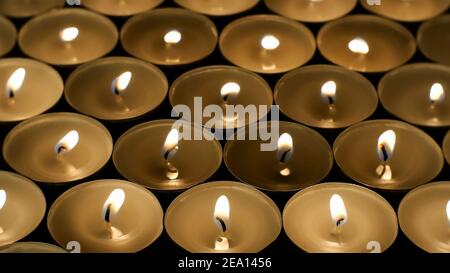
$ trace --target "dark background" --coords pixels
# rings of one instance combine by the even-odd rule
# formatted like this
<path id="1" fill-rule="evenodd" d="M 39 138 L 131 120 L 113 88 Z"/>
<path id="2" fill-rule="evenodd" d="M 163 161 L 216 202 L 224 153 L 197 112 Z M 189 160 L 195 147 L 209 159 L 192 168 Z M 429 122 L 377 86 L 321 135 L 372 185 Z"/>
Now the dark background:
<path id="1" fill-rule="evenodd" d="M 78 182 L 56 185 L 38 184 L 46 196 L 48 210 L 56 198 L 64 192 L 77 184 L 98 179 L 124 179 L 116 170 L 111 159 L 105 167 L 96 174 Z M 170 118 L 171 108 L 167 97 L 164 102 L 154 111 L 142 117 L 124 122 L 102 122 L 110 131 L 115 141 L 127 130 L 138 124 L 152 120 Z M 229 64 L 221 54 L 217 47 L 212 54 L 203 60 L 189 65 L 173 67 L 160 67 L 171 83 L 181 74 L 198 67 L 221 64 Z M 172 241 L 164 230 L 160 237 L 151 245 L 141 252 L 148 254 L 160 256 L 169 255 L 184 255 L 186 252 Z M 295 255 L 305 253 L 291 242 L 283 230 L 277 240 L 259 254 L 269 257 L 273 255 Z M 246 12 L 237 15 L 222 17 L 211 17 L 219 32 L 230 22 L 240 17 L 255 14 L 273 14 L 261 1 L 257 6 Z M 394 244 L 384 253 L 388 255 L 402 253 L 423 253 L 423 251 L 414 245 L 399 229 L 398 236 Z M 37 241 L 57 244 L 48 232 L 46 216 L 37 229 L 20 241 Z M 342 182 L 355 183 L 343 174 L 335 163 L 333 169 L 323 181 L 328 182 Z M 390 192 L 375 190 L 389 201 L 393 208 L 397 210 L 399 204 L 406 192 Z M 181 192 L 157 192 L 153 191 L 165 211 L 171 202 Z M 266 192 L 267 195 L 273 199 L 281 211 L 288 200 L 296 192 L 288 193 L 278 193 Z M 222 163 L 220 169 L 208 181 L 228 180 L 237 181 Z M 421 128 L 435 139 L 440 146 L 448 128 Z M 63 98 L 48 112 L 75 112 Z M 341 130 L 330 130 L 316 129 L 319 133 L 327 139 L 331 146 Z M 397 119 L 382 108 L 381 103 L 376 111 L 369 119 Z M 0 140 L 2 144 L 6 135 L 17 123 L 0 124 Z M 316 49 L 315 56 L 305 65 L 318 64 L 330 64 Z M 444 168 L 435 181 L 450 181 L 450 166 L 446 163 Z M 130 56 L 123 49 L 119 41 L 114 50 L 106 56 Z M 273 89 L 277 81 L 283 74 L 275 75 L 262 75 Z M 3 58 L 12 57 L 26 57 L 17 46 Z M 383 74 L 364 74 L 376 87 Z M 409 63 L 428 61 L 418 50 Z M 420 23 L 401 23 L 416 35 Z M 110 17 L 114 22 L 119 30 L 128 18 Z M 56 68 L 65 80 L 74 68 Z M 307 27 L 316 35 L 323 23 L 315 24 L 306 23 Z M 14 172 L 5 162 L 2 156 L 0 156 L 0 169 Z M 29 19 L 12 19 L 18 30 Z M 359 5 L 350 14 L 369 13 Z M 170 0 L 166 0 L 160 7 L 178 6 Z M 280 113 L 280 120 L 292 121 L 281 113 Z"/>

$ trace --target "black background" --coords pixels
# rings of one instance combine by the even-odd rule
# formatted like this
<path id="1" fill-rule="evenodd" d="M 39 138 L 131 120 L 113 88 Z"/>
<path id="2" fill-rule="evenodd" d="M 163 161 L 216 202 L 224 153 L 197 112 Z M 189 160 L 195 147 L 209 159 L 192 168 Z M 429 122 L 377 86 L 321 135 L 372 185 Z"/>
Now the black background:
<path id="1" fill-rule="evenodd" d="M 92 180 L 113 178 L 118 179 L 124 179 L 116 170 L 111 159 L 105 167 L 96 174 L 78 182 L 56 185 L 38 184 L 45 194 L 48 209 L 57 197 L 70 188 L 77 184 Z M 112 122 L 102 121 L 112 134 L 114 142 L 122 133 L 134 126 L 147 121 L 166 118 L 170 118 L 171 107 L 166 97 L 162 105 L 150 113 L 142 117 L 124 122 Z M 229 64 L 221 54 L 217 47 L 214 52 L 205 59 L 195 63 L 179 67 L 160 67 L 167 77 L 170 85 L 179 75 L 192 69 L 204 66 L 222 64 Z M 172 255 L 177 256 L 187 254 L 183 249 L 174 243 L 165 232 L 151 245 L 141 252 L 146 254 L 159 256 Z M 290 256 L 305 253 L 289 240 L 283 230 L 278 239 L 259 254 L 268 257 L 281 254 Z M 273 14 L 261 1 L 257 6 L 246 12 L 237 15 L 222 17 L 211 17 L 219 32 L 230 22 L 240 17 L 255 14 Z M 398 237 L 392 246 L 384 254 L 411 253 L 423 253 L 423 251 L 414 245 L 399 229 Z M 37 229 L 20 241 L 38 241 L 56 244 L 48 231 L 45 217 Z M 328 182 L 343 182 L 354 183 L 350 178 L 346 177 L 335 163 L 333 169 L 323 181 Z M 376 190 L 397 210 L 399 204 L 406 192 L 388 192 Z M 165 211 L 170 203 L 181 192 L 159 192 L 153 191 Z M 294 193 L 275 193 L 267 192 L 268 196 L 273 199 L 281 211 L 288 200 Z M 448 128 L 421 128 L 435 139 L 440 146 Z M 222 165 L 215 175 L 207 181 L 229 180 L 236 181 L 222 162 Z M 68 105 L 63 97 L 49 112 L 76 112 Z M 332 145 L 336 137 L 343 130 L 330 130 L 316 129 Z M 377 110 L 369 119 L 397 119 L 384 110 L 380 104 Z M 2 143 L 6 135 L 16 124 L 12 123 L 0 124 L 0 139 Z M 444 168 L 435 181 L 450 181 L 450 166 L 446 163 Z M 329 64 L 316 49 L 315 56 L 305 65 L 318 64 Z M 130 56 L 123 49 L 119 42 L 114 49 L 106 56 Z M 275 75 L 262 75 L 273 89 L 277 81 L 283 74 Z M 3 58 L 12 57 L 26 57 L 17 46 Z M 383 74 L 364 74 L 376 87 Z M 418 51 L 408 63 L 429 61 Z M 415 36 L 420 23 L 403 23 Z M 114 22 L 119 30 L 128 18 L 110 17 Z M 65 80 L 74 68 L 56 68 Z M 322 24 L 308 24 L 307 27 L 316 35 Z M 5 162 L 0 156 L 0 169 L 14 172 Z M 28 19 L 12 19 L 18 30 Z M 369 13 L 359 5 L 350 14 Z M 166 0 L 160 7 L 178 6 L 170 0 Z M 280 113 L 280 119 L 290 121 L 289 118 Z M 222 141 L 222 146 L 226 144 Z"/>

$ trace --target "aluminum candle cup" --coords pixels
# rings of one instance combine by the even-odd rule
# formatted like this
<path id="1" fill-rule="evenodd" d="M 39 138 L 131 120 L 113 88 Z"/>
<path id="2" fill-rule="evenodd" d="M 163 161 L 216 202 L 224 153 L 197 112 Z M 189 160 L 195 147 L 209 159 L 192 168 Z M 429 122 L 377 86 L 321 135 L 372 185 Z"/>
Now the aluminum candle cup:
<path id="1" fill-rule="evenodd" d="M 0 14 L 3 14 L 7 16 L 21 18 L 34 16 L 43 13 L 52 9 L 57 8 L 63 7 L 67 0 L 43 0 L 45 1 L 39 0 L 35 1 L 35 0 L 29 1 L 31 0 L 2 0 L 0 3 Z"/>
<path id="2" fill-rule="evenodd" d="M 357 5 L 357 0 L 345 0 L 341 1 L 327 0 L 322 0 L 320 1 L 314 0 L 263 0 L 268 8 L 277 13 L 284 16 L 295 20 L 314 23 L 328 21 L 336 19 L 350 12 Z"/>
<path id="3" fill-rule="evenodd" d="M 450 67 L 442 65 L 427 63 L 412 64 L 401 67 L 385 75 L 379 83 L 378 90 L 381 102 L 386 110 L 404 120 L 417 125 L 430 126 L 436 127 L 443 126 L 450 126 Z"/>
<path id="4" fill-rule="evenodd" d="M 111 57 L 97 60 L 79 67 L 67 79 L 65 91 L 65 96 L 70 105 L 80 112 L 100 119 L 109 120 L 122 120 L 137 117 L 149 112 L 161 104 L 167 94 L 168 84 L 165 75 L 156 67 L 146 62 L 131 58 L 123 57 Z"/>
<path id="5" fill-rule="evenodd" d="M 275 88 L 275 101 L 283 113 L 292 119 L 299 122 L 310 126 L 322 128 L 340 128 L 347 127 L 353 124 L 366 119 L 374 113 L 378 104 L 378 99 L 376 91 L 371 82 L 358 73 L 350 71 L 346 69 L 331 65 L 314 65 L 301 68 L 288 73 L 279 80 Z"/>
<path id="6" fill-rule="evenodd" d="M 203 131 L 202 127 L 174 120 L 155 120 L 135 126 L 123 134 L 114 145 L 113 162 L 119 172 L 129 180 L 154 190 L 179 190 L 188 188 L 205 181 L 215 173 L 222 163 L 222 147 L 212 134 Z M 203 137 L 200 141 L 193 138 L 199 134 L 207 134 L 210 140 Z M 178 124 L 185 124 L 180 129 Z M 182 139 L 181 135 L 187 137 Z"/>
<path id="7" fill-rule="evenodd" d="M 10 166 L 18 172 L 36 181 L 50 183 L 58 183 L 74 181 L 90 176 L 103 167 L 110 158 L 112 151 L 112 137 L 106 128 L 99 122 L 93 119 L 79 114 L 69 113 L 51 113 L 35 117 L 22 122 L 10 131 L 3 142 L 3 157 Z"/>
<path id="8" fill-rule="evenodd" d="M 261 189 L 272 191 L 294 191 L 307 187 L 316 183 L 323 179 L 329 172 L 333 164 L 333 158 L 331 148 L 325 139 L 315 131 L 307 127 L 295 123 L 285 122 L 279 122 L 279 132 L 280 136 L 277 143 L 277 149 L 273 151 L 262 151 L 261 146 L 262 143 L 268 143 L 268 141 L 256 140 L 250 140 L 249 134 L 249 130 L 240 130 L 234 138 L 226 143 L 224 151 L 224 160 L 227 167 L 233 175 L 242 181 Z M 265 130 L 269 131 L 273 123 L 258 126 L 266 126 Z M 245 135 L 245 138 L 238 135 Z"/>
<path id="9" fill-rule="evenodd" d="M 450 25 L 450 15 L 444 15 L 425 22 L 421 25 L 418 31 L 417 38 L 418 45 L 421 52 L 429 59 L 433 61 L 447 65 L 450 65 L 450 52 L 448 49 L 450 46 L 450 41 L 447 39 L 442 39 L 442 37 L 448 37 L 450 32 L 449 33 Z"/>
<path id="10" fill-rule="evenodd" d="M 398 232 L 397 218 L 394 210 L 386 200 L 376 193 L 364 187 L 345 183 L 325 183 L 312 186 L 297 193 L 287 203 L 283 212 L 283 226 L 289 238 L 300 248 L 309 253 L 323 253 L 327 252 L 340 253 L 356 253 L 383 252 L 390 247 L 395 240 Z"/>
<path id="11" fill-rule="evenodd" d="M 89 0 L 83 0 L 82 5 L 88 8 L 106 15 L 115 16 L 128 16 L 143 12 L 152 9 L 161 4 L 164 0 L 112 0 L 107 1 Z"/>
<path id="12" fill-rule="evenodd" d="M 401 65 L 409 60 L 415 52 L 416 48 L 415 38 L 405 27 L 393 21 L 379 17 L 370 15 L 351 15 L 325 24 L 320 30 L 317 37 L 318 47 L 322 55 L 331 62 L 349 69 L 361 72 L 385 72 Z"/>
<path id="13" fill-rule="evenodd" d="M 37 227 L 45 215 L 46 205 L 45 196 L 36 184 L 24 177 L 10 172 L 0 171 L 0 246 L 5 246 L 13 243 L 25 237 Z"/>
<path id="14" fill-rule="evenodd" d="M 174 0 L 177 4 L 183 7 L 191 10 L 195 12 L 201 13 L 212 16 L 224 16 L 231 15 L 243 12 L 250 9 L 255 6 L 260 0 L 217 0 L 213 1 L 205 0 Z"/>
<path id="15" fill-rule="evenodd" d="M 16 41 L 17 35 L 17 31 L 13 23 L 6 18 L 0 15 L 0 56 L 4 55 L 10 51 L 14 46 Z"/>
<path id="16" fill-rule="evenodd" d="M 176 8 L 163 8 L 137 15 L 128 20 L 124 25 L 121 31 L 121 39 L 122 45 L 128 53 L 138 58 L 160 65 L 179 65 L 186 64 L 201 60 L 211 54 L 216 46 L 218 33 L 213 22 L 205 16 L 187 10 Z"/>
<path id="17" fill-rule="evenodd" d="M 400 204 L 398 211 L 398 217 L 401 229 L 410 240 L 416 245 L 425 251 L 433 253 L 440 252 L 450 253 L 450 243 L 449 245 L 450 236 L 449 232 L 450 226 L 450 182 L 436 182 L 421 186 L 409 192 L 403 199 Z"/>
<path id="18" fill-rule="evenodd" d="M 407 22 L 423 21 L 434 17 L 446 11 L 450 4 L 450 0 L 402 0 L 386 1 L 381 4 L 383 5 L 369 5 L 367 0 L 360 0 L 361 5 L 366 9 L 372 12 L 386 17 L 395 20 Z"/>
<path id="19" fill-rule="evenodd" d="M 450 165 L 450 130 L 446 135 L 443 142 L 443 149 L 444 155 L 449 165 Z"/>
<path id="20" fill-rule="evenodd" d="M 256 74 L 244 69 L 231 66 L 208 66 L 192 70 L 182 75 L 172 84 L 169 94 L 169 98 L 172 106 L 182 105 L 186 105 L 191 109 L 196 109 L 196 105 L 201 103 L 202 108 L 211 105 L 216 105 L 222 109 L 222 116 L 214 115 L 214 124 L 210 124 L 211 117 L 202 117 L 201 123 L 206 127 L 211 128 L 215 125 L 222 126 L 221 128 L 230 128 L 241 127 L 247 124 L 256 122 L 261 112 L 258 106 L 266 106 L 269 112 L 273 101 L 272 92 L 270 87 L 265 80 Z M 258 114 L 256 117 L 252 115 L 248 116 L 244 114 L 226 112 L 228 107 L 237 105 L 241 105 L 245 107 L 249 107 L 256 106 L 255 110 Z M 202 99 L 197 104 L 194 98 L 200 98 Z"/>
<path id="21" fill-rule="evenodd" d="M 239 253 L 255 253 L 264 249 L 277 238 L 282 228 L 281 215 L 275 203 L 263 193 L 250 186 L 236 182 L 208 182 L 188 190 L 177 197 L 170 205 L 166 212 L 165 221 L 165 228 L 172 240 L 187 251 L 194 253 L 212 253 L 216 252 Z"/>
<path id="22" fill-rule="evenodd" d="M 0 121 L 5 122 L 20 121 L 40 114 L 46 111 L 56 104 L 62 95 L 64 84 L 62 79 L 56 70 L 49 66 L 34 60 L 21 58 L 8 58 L 0 60 L 0 84 L 0 101 Z"/>
<path id="23" fill-rule="evenodd" d="M 67 251 L 57 246 L 45 243 L 37 242 L 18 242 L 0 249 L 0 253 L 67 253 Z"/>
<path id="24" fill-rule="evenodd" d="M 301 66 L 311 59 L 315 51 L 316 46 L 314 37 L 310 30 L 302 24 L 280 16 L 274 15 L 254 15 L 241 18 L 234 21 L 225 27 L 220 36 L 219 42 L 219 46 L 222 53 L 227 60 L 236 65 L 255 72 L 271 74 L 285 72 Z"/>
<path id="25" fill-rule="evenodd" d="M 441 149 L 433 139 L 421 130 L 413 126 L 403 122 L 391 120 L 373 120 L 356 124 L 342 132 L 335 141 L 333 146 L 336 162 L 344 173 L 349 177 L 367 186 L 387 190 L 409 190 L 430 181 L 439 174 L 443 167 L 444 161 Z"/>
<path id="26" fill-rule="evenodd" d="M 96 13 L 84 9 L 74 8 L 64 9 L 54 10 L 29 20 L 20 30 L 18 42 L 21 49 L 26 55 L 53 65 L 71 66 L 91 61 L 100 57 L 111 51 L 116 45 L 118 38 L 118 32 L 112 21 L 105 17 Z"/>
<path id="27" fill-rule="evenodd" d="M 79 242 L 82 253 L 101 252 L 113 252 L 130 253 L 139 251 L 150 245 L 159 237 L 163 230 L 163 212 L 158 200 L 151 192 L 140 186 L 130 182 L 121 180 L 98 180 L 75 186 L 64 193 L 55 201 L 48 213 L 47 223 L 51 236 L 62 246 L 66 246 L 68 242 L 75 241 Z"/>

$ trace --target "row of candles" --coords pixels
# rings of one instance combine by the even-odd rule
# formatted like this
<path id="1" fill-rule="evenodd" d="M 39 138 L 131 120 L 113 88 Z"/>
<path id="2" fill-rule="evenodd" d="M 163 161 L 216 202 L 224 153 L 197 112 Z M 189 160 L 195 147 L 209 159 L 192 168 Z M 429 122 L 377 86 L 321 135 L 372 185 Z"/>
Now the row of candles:
<path id="1" fill-rule="evenodd" d="M 208 17 L 180 8 L 161 8 L 133 16 L 124 24 L 119 35 L 118 30 L 111 20 L 104 16 L 84 9 L 71 8 L 54 10 L 30 19 L 21 29 L 18 36 L 18 45 L 26 55 L 53 65 L 72 66 L 88 62 L 105 55 L 113 49 L 119 38 L 124 49 L 131 55 L 158 65 L 180 65 L 199 61 L 212 53 L 216 46 L 218 39 L 221 52 L 231 63 L 258 73 L 282 73 L 296 68 L 308 62 L 313 56 L 317 45 L 322 55 L 331 62 L 355 71 L 364 72 L 384 72 L 402 65 L 412 57 L 416 50 L 416 39 L 405 27 L 391 20 L 372 15 L 350 15 L 325 24 L 317 34 L 317 41 L 310 30 L 299 22 L 276 15 L 253 15 L 240 18 L 230 23 L 222 32 L 219 38 L 215 25 Z M 450 23 L 450 15 L 444 15 L 425 22 L 420 28 L 417 37 L 419 48 L 425 56 L 434 61 L 450 65 L 449 44 L 436 38 L 446 34 Z M 17 34 L 14 26 L 6 18 L 0 17 L 1 33 L 0 55 L 5 54 L 14 46 Z"/>

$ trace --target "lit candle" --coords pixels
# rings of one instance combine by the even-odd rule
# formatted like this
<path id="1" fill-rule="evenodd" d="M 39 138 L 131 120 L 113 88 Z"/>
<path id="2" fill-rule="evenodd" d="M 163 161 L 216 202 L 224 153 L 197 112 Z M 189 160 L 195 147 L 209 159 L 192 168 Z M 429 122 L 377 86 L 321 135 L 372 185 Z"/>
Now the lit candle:
<path id="1" fill-rule="evenodd" d="M 346 175 L 354 180 L 371 187 L 389 190 L 407 190 L 428 182 L 438 175 L 442 169 L 444 161 L 440 147 L 433 139 L 421 130 L 413 126 L 403 122 L 391 120 L 373 120 L 359 123 L 347 129 L 338 136 L 334 143 L 333 149 L 337 164 Z"/>
<path id="2" fill-rule="evenodd" d="M 163 212 L 158 200 L 151 192 L 140 186 L 127 181 L 117 180 L 98 180 L 77 185 L 64 193 L 54 202 L 48 213 L 47 223 L 51 236 L 62 246 L 66 246 L 69 241 L 79 242 L 82 253 L 91 252 L 137 252 L 148 246 L 158 238 L 163 229 Z"/>
<path id="3" fill-rule="evenodd" d="M 366 119 L 374 113 L 378 104 L 378 98 L 376 90 L 370 81 L 358 73 L 333 65 L 313 65 L 300 68 L 284 75 L 278 82 L 275 87 L 274 95 L 276 104 L 279 105 L 281 111 L 289 117 L 294 120 L 309 126 L 324 128 L 341 128 L 346 127 Z"/>
<path id="4" fill-rule="evenodd" d="M 227 60 L 236 65 L 255 72 L 271 74 L 285 72 L 298 67 L 309 61 L 312 57 L 315 51 L 316 46 L 314 37 L 310 30 L 302 24 L 280 16 L 274 15 L 254 15 L 237 19 L 225 27 L 220 36 L 219 45 L 221 51 Z"/>
<path id="5" fill-rule="evenodd" d="M 141 116 L 153 110 L 160 105 L 166 96 L 168 88 L 168 83 L 164 74 L 155 66 L 146 62 L 132 58 L 124 57 L 110 57 L 97 60 L 81 66 L 75 70 L 67 79 L 65 87 L 65 96 L 68 103 L 74 107 L 77 111 L 94 117 L 99 119 L 110 120 L 123 120 Z"/>
<path id="6" fill-rule="evenodd" d="M 389 203 L 382 197 L 369 189 L 356 185 L 344 183 L 324 183 L 309 187 L 295 194 L 287 203 L 283 212 L 283 223 L 286 234 L 298 247 L 309 253 L 337 252 L 342 253 L 369 253 L 373 249 L 369 248 L 371 241 L 379 245 L 379 251 L 382 252 L 389 248 L 395 240 L 398 230 L 397 218 L 395 212 Z"/>
<path id="7" fill-rule="evenodd" d="M 69 9 L 64 9 L 54 10 L 31 19 L 20 30 L 18 42 L 21 49 L 26 55 L 53 65 L 65 65 L 67 66 L 76 65 L 94 60 L 106 54 L 112 50 L 117 42 L 118 38 L 118 32 L 112 21 L 105 17 L 96 13 L 84 9 L 74 8 Z"/>
<path id="8" fill-rule="evenodd" d="M 43 13 L 52 9 L 57 8 L 63 7 L 67 0 L 49 0 L 41 1 L 19 0 L 2 0 L 0 7 L 0 13 L 5 15 L 11 17 L 19 18 L 30 17 Z"/>
<path id="9" fill-rule="evenodd" d="M 67 253 L 67 251 L 57 246 L 45 243 L 37 242 L 18 242 L 7 246 L 3 248 L 0 247 L 0 253 Z"/>
<path id="10" fill-rule="evenodd" d="M 275 149 L 272 151 L 261 151 L 262 143 L 266 143 L 269 141 L 263 141 L 259 136 L 257 140 L 250 139 L 250 130 L 239 130 L 226 144 L 224 150 L 224 162 L 232 174 L 240 180 L 261 189 L 272 191 L 295 191 L 312 185 L 322 180 L 330 172 L 333 162 L 333 158 L 331 149 L 328 143 L 320 134 L 309 128 L 296 123 L 279 121 L 279 138 L 276 134 L 277 139 L 270 142 L 275 142 Z M 270 123 L 266 125 L 259 124 L 259 130 L 266 131 L 275 130 L 274 124 Z"/>
<path id="11" fill-rule="evenodd" d="M 6 122 L 19 121 L 35 116 L 44 112 L 57 103 L 62 95 L 64 87 L 63 81 L 58 72 L 49 66 L 39 62 L 30 59 L 14 58 L 7 58 L 0 60 L 0 82 L 3 82 L 3 89 L 0 84 L 0 121 Z"/>
<path id="12" fill-rule="evenodd" d="M 360 0 L 360 2 L 364 8 L 374 13 L 394 20 L 408 22 L 412 22 L 421 21 L 425 20 L 430 19 L 446 11 L 449 7 L 450 2 L 446 0 L 406 0 L 386 1 L 379 5 L 369 5 L 369 1 L 364 0 Z"/>
<path id="13" fill-rule="evenodd" d="M 381 79 L 378 90 L 381 103 L 386 110 L 398 117 L 404 120 L 417 125 L 439 127 L 446 126 L 450 126 L 450 70 L 447 66 L 429 63 L 422 63 L 403 66 L 387 74 Z"/>
<path id="14" fill-rule="evenodd" d="M 115 144 L 113 155 L 113 162 L 119 172 L 128 179 L 149 188 L 159 190 L 178 190 L 188 188 L 205 181 L 215 173 L 221 164 L 222 158 L 222 149 L 220 143 L 208 132 L 208 139 L 195 140 L 194 135 L 207 133 L 199 126 L 173 120 L 156 120 L 135 126 L 123 134 Z M 183 130 L 189 130 L 188 137 L 185 132 L 179 132 L 181 123 Z"/>
<path id="15" fill-rule="evenodd" d="M 192 109 L 196 109 L 197 105 L 196 98 L 201 98 L 201 106 L 205 107 L 209 105 L 217 105 L 221 107 L 223 112 L 222 115 L 214 115 L 214 125 L 209 122 L 212 119 L 208 117 L 202 117 L 202 125 L 209 128 L 213 127 L 232 128 L 239 127 L 256 122 L 262 112 L 259 107 L 255 110 L 258 115 L 252 116 L 239 115 L 236 113 L 227 113 L 227 106 L 241 105 L 245 107 L 257 105 L 258 106 L 267 106 L 268 111 L 273 102 L 273 100 L 271 88 L 263 78 L 254 73 L 244 69 L 231 66 L 207 66 L 189 71 L 183 74 L 175 80 L 170 89 L 169 94 L 169 99 L 172 106 L 185 105 Z"/>
<path id="16" fill-rule="evenodd" d="M 236 182 L 209 182 L 192 188 L 182 193 L 171 203 L 166 212 L 165 221 L 166 230 L 172 240 L 187 251 L 194 253 L 211 253 L 216 252 L 239 253 L 255 253 L 264 249 L 278 237 L 282 226 L 280 213 L 274 202 L 263 193 L 250 186 Z"/>
<path id="17" fill-rule="evenodd" d="M 446 65 L 450 65 L 450 54 L 448 49 L 450 46 L 450 42 L 446 39 L 442 39 L 442 37 L 446 37 L 449 35 L 450 21 L 450 15 L 446 14 L 433 19 L 429 20 L 425 22 L 420 26 L 417 34 L 417 38 L 418 46 L 421 52 L 429 59 L 435 62 L 441 63 Z"/>
<path id="18" fill-rule="evenodd" d="M 38 116 L 24 121 L 12 129 L 6 137 L 3 146 L 3 155 L 7 163 L 18 172 L 36 181 L 51 183 L 57 183 L 75 181 L 94 174 L 106 164 L 112 154 L 112 137 L 106 128 L 99 122 L 91 118 L 82 115 L 71 113 L 51 113 Z"/>
<path id="19" fill-rule="evenodd" d="M 165 1 L 163 0 L 118 0 L 108 1 L 86 0 L 82 0 L 82 5 L 88 8 L 101 13 L 111 16 L 128 16 L 144 12 L 153 9 Z"/>
<path id="20" fill-rule="evenodd" d="M 277 0 L 263 0 L 268 8 L 277 13 L 284 16 L 295 20 L 313 23 L 324 22 L 336 19 L 348 13 L 353 10 L 357 3 L 357 0 L 345 0 L 341 1 L 327 0 L 285 0 L 281 1 Z"/>
<path id="21" fill-rule="evenodd" d="M 0 15 L 0 56 L 4 55 L 10 51 L 14 46 L 16 42 L 17 35 L 17 31 L 16 28 L 12 22 L 6 18 Z"/>
<path id="22" fill-rule="evenodd" d="M 349 69 L 361 72 L 385 72 L 403 64 L 409 60 L 415 52 L 416 48 L 415 40 L 412 34 L 403 26 L 393 21 L 379 17 L 370 15 L 351 15 L 325 24 L 320 30 L 317 37 L 318 47 L 322 55 L 331 62 Z"/>
<path id="23" fill-rule="evenodd" d="M 186 64 L 198 61 L 211 54 L 216 46 L 218 33 L 213 22 L 205 16 L 187 10 L 176 8 L 162 8 L 134 16 L 125 23 L 121 31 L 121 39 L 122 45 L 126 51 L 132 55 L 144 60 L 161 65 L 177 65 Z M 147 28 L 150 24 L 153 28 Z"/>
<path id="24" fill-rule="evenodd" d="M 433 253 L 441 252 L 450 253 L 450 182 L 436 182 L 424 185 L 408 192 L 399 205 L 398 216 L 400 226 L 404 234 L 415 244 L 422 249 L 428 252 Z"/>
<path id="25" fill-rule="evenodd" d="M 10 172 L 0 171 L 0 246 L 7 246 L 25 237 L 35 229 L 39 225 L 45 214 L 46 208 L 46 203 L 44 195 L 38 186 L 26 178 Z"/>
<path id="26" fill-rule="evenodd" d="M 450 166 L 450 131 L 448 131 L 444 138 L 443 145 L 443 152 L 447 162 Z"/>
<path id="27" fill-rule="evenodd" d="M 201 13 L 212 16 L 226 16 L 235 14 L 243 12 L 250 9 L 255 6 L 260 0 L 219 0 L 209 1 L 187 0 L 175 0 L 175 3 L 183 7 L 191 10 L 195 12 Z"/>

